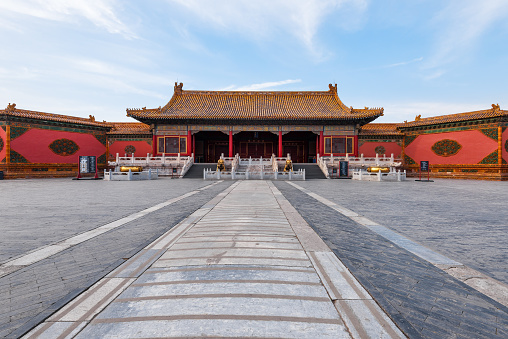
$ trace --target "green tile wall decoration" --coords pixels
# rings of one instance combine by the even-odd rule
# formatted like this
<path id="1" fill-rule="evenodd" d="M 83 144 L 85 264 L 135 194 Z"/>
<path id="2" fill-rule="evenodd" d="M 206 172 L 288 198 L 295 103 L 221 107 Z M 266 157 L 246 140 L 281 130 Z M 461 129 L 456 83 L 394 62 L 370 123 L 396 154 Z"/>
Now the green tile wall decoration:
<path id="1" fill-rule="evenodd" d="M 462 147 L 457 141 L 449 139 L 444 139 L 435 143 L 431 148 L 434 153 L 439 156 L 446 157 L 452 156 L 458 153 Z"/>
<path id="2" fill-rule="evenodd" d="M 498 128 L 489 128 L 487 129 L 482 129 L 480 130 L 483 134 L 496 141 L 498 140 Z"/>
<path id="3" fill-rule="evenodd" d="M 79 150 L 79 146 L 73 141 L 69 139 L 57 139 L 50 144 L 49 147 L 51 151 L 58 155 L 65 156 L 69 156 L 74 154 Z"/>
<path id="4" fill-rule="evenodd" d="M 481 164 L 497 164 L 498 162 L 498 154 L 497 150 L 487 156 L 482 160 L 478 163 Z"/>
<path id="5" fill-rule="evenodd" d="M 406 147 L 414 141 L 418 136 L 419 135 L 407 135 L 406 137 L 405 135 L 404 143 L 405 147 Z"/>
<path id="6" fill-rule="evenodd" d="M 96 134 L 98 135 L 94 135 L 96 139 L 100 142 L 105 146 L 106 146 L 107 140 L 106 135 L 102 134 Z"/>
<path id="7" fill-rule="evenodd" d="M 404 160 L 406 165 L 415 165 L 416 163 L 412 158 L 407 155 L 404 155 Z"/>
<path id="8" fill-rule="evenodd" d="M 136 148 L 132 145 L 127 145 L 129 146 L 126 146 L 124 150 L 126 154 L 130 155 L 131 154 L 135 153 L 136 152 Z"/>
<path id="9" fill-rule="evenodd" d="M 375 153 L 381 155 L 386 154 L 386 150 L 385 147 L 381 146 L 377 146 L 376 148 L 375 146 Z"/>
<path id="10" fill-rule="evenodd" d="M 97 163 L 100 164 L 106 164 L 106 153 L 103 154 L 97 158 Z"/>
<path id="11" fill-rule="evenodd" d="M 10 152 L 10 162 L 13 163 L 29 163 L 29 161 L 23 156 L 17 152 L 11 149 Z"/>
<path id="12" fill-rule="evenodd" d="M 20 136 L 29 130 L 29 128 L 23 127 L 11 126 L 10 131 L 10 139 L 12 140 Z"/>

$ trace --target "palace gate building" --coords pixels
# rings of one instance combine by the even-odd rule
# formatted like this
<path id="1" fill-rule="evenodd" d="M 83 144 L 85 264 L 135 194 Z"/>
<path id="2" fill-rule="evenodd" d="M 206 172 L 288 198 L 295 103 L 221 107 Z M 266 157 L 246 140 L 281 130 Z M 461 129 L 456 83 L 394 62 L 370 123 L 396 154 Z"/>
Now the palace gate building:
<path id="1" fill-rule="evenodd" d="M 401 159 L 409 176 L 417 174 L 419 162 L 425 160 L 430 161 L 431 176 L 475 179 L 508 180 L 508 110 L 503 110 L 496 104 L 485 110 L 428 117 L 416 116 L 415 120 L 398 123 L 377 123 L 373 121 L 384 113 L 382 108 L 369 108 L 357 109 L 345 106 L 338 96 L 336 85 L 329 85 L 328 91 L 204 91 L 184 90 L 181 84 L 175 84 L 173 96 L 165 106 L 157 108 L 127 109 L 127 114 L 139 122 L 117 122 L 95 121 L 94 112 L 87 118 L 20 109 L 13 102 L 0 112 L 0 170 L 6 178 L 43 177 L 67 177 L 77 175 L 79 155 L 96 156 L 99 170 L 106 168 L 108 160 L 114 160 L 116 155 L 133 155 L 139 157 L 180 154 L 184 156 L 194 154 L 196 162 L 216 162 L 222 153 L 226 156 L 257 157 L 284 156 L 289 153 L 294 162 L 313 162 L 317 154 L 321 156 L 359 156 L 372 157 L 385 154 Z"/>
<path id="2" fill-rule="evenodd" d="M 183 83 L 175 84 L 173 97 L 165 106 L 153 109 L 127 109 L 127 115 L 150 126 L 153 134 L 153 155 L 195 154 L 196 162 L 216 162 L 222 154 L 231 157 L 238 153 L 242 157 L 269 157 L 273 154 L 280 157 L 290 154 L 293 161 L 299 163 L 315 161 L 317 154 L 343 156 L 347 155 L 358 156 L 358 136 L 360 128 L 383 114 L 383 108 L 370 108 L 357 109 L 344 105 L 337 94 L 337 87 L 330 84 L 328 91 L 275 92 L 245 91 L 191 91 L 183 90 Z"/>

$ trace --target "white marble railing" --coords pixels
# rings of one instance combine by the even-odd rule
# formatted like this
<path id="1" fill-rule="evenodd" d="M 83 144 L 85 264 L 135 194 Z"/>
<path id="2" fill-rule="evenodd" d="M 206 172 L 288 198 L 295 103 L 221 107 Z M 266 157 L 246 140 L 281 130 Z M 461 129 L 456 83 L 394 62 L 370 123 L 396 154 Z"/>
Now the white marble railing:
<path id="1" fill-rule="evenodd" d="M 318 153 L 317 158 L 317 163 L 320 168 L 327 178 L 330 178 L 330 175 L 334 168 L 337 169 L 340 161 L 348 161 L 349 165 L 350 173 L 355 169 L 364 169 L 376 166 L 381 167 L 400 168 L 402 165 L 402 160 L 400 159 L 394 158 L 393 153 L 389 158 L 384 155 L 381 158 L 377 153 L 375 157 L 364 157 L 362 153 L 360 157 L 351 157 L 347 155 L 339 157 L 331 155 L 332 156 L 320 157 Z"/>
<path id="2" fill-rule="evenodd" d="M 104 176 L 103 180 L 108 181 L 124 181 L 147 180 L 154 180 L 158 178 L 158 170 L 153 171 L 150 169 L 147 171 L 137 172 L 133 172 L 129 170 L 129 172 L 115 172 L 111 170 L 104 170 Z"/>
<path id="3" fill-rule="evenodd" d="M 271 180 L 305 180 L 305 169 L 301 169 L 297 171 L 292 172 L 260 171 L 249 171 L 249 170 L 240 172 L 230 171 L 218 171 L 210 169 L 204 169 L 203 178 L 206 180 Z"/>
<path id="4" fill-rule="evenodd" d="M 190 156 L 180 156 L 180 153 L 176 156 L 165 156 L 165 155 L 154 157 L 149 154 L 145 157 L 140 157 L 130 156 L 120 157 L 118 153 L 117 153 L 115 161 L 109 162 L 109 166 L 115 166 L 115 172 L 120 172 L 120 167 L 125 166 L 140 166 L 144 169 L 148 169 L 157 170 L 160 176 L 183 177 L 193 164 L 194 162 L 194 158 L 193 154 Z"/>
<path id="5" fill-rule="evenodd" d="M 369 181 L 406 181 L 406 171 L 395 170 L 392 166 L 389 173 L 382 173 L 381 171 L 375 172 L 368 172 L 363 169 L 357 169 L 352 171 L 352 180 Z"/>
<path id="6" fill-rule="evenodd" d="M 221 172 L 211 168 L 203 170 L 203 179 L 208 180 L 228 179 L 235 180 L 305 180 L 305 170 L 303 169 L 293 172 L 279 172 L 279 165 L 284 166 L 287 158 L 276 158 L 273 154 L 271 158 L 240 158 L 238 154 L 234 157 L 227 158 L 221 155 L 221 159 L 223 159 L 225 164 L 226 170 Z"/>

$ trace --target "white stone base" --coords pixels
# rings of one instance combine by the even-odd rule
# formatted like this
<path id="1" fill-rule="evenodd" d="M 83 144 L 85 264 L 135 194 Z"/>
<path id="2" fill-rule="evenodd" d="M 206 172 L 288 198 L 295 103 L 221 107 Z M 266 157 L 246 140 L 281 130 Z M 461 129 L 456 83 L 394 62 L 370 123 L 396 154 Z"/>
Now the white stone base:
<path id="1" fill-rule="evenodd" d="M 398 171 L 391 171 L 388 173 L 382 173 L 380 172 L 372 173 L 362 170 L 357 170 L 353 172 L 352 180 L 369 181 L 406 181 L 406 171 L 402 172 Z"/>
<path id="2" fill-rule="evenodd" d="M 104 170 L 104 180 L 109 181 L 123 181 L 146 180 L 154 180 L 158 179 L 158 171 L 151 171 L 151 170 L 140 172 L 120 172 L 108 171 Z"/>

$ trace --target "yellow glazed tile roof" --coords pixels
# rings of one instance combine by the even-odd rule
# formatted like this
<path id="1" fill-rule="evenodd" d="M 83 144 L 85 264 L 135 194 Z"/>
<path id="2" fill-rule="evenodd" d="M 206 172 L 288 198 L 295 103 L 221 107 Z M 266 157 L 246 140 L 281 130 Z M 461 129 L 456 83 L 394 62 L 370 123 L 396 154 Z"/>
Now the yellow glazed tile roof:
<path id="1" fill-rule="evenodd" d="M 426 118 L 422 118 L 419 116 L 416 117 L 415 121 L 404 122 L 397 125 L 400 128 L 408 128 L 412 127 L 430 125 L 452 123 L 471 120 L 475 120 L 498 117 L 504 116 L 508 116 L 508 111 L 500 109 L 499 105 L 493 104 L 491 109 L 482 110 L 469 112 L 446 115 L 439 116 Z"/>
<path id="2" fill-rule="evenodd" d="M 361 127 L 360 134 L 361 135 L 404 135 L 396 127 L 400 124 L 394 123 L 369 123 Z"/>
<path id="3" fill-rule="evenodd" d="M 9 104 L 6 109 L 0 111 L 0 115 L 13 116 L 22 118 L 52 121 L 68 123 L 72 123 L 84 125 L 88 125 L 105 127 L 109 127 L 107 123 L 103 122 L 97 122 L 93 116 L 91 116 L 87 119 L 88 118 L 83 118 L 42 112 L 26 110 L 18 109 L 16 108 L 16 104 Z"/>
<path id="4" fill-rule="evenodd" d="M 151 134 L 150 126 L 143 123 L 135 122 L 113 122 L 107 124 L 113 128 L 106 134 Z"/>
<path id="5" fill-rule="evenodd" d="M 275 91 L 266 92 L 261 91 L 184 91 L 182 83 L 175 84 L 175 91 L 173 96 L 166 106 L 153 109 L 127 109 L 127 115 L 142 121 L 152 120 L 191 119 L 208 119 L 217 120 L 228 119 L 251 120 L 273 120 L 290 119 L 294 120 L 335 119 L 341 120 L 374 119 L 383 115 L 383 108 L 359 109 L 348 108 L 342 103 L 337 94 L 337 87 L 330 84 L 328 91 L 279 92 Z"/>

